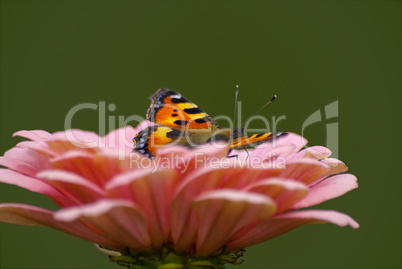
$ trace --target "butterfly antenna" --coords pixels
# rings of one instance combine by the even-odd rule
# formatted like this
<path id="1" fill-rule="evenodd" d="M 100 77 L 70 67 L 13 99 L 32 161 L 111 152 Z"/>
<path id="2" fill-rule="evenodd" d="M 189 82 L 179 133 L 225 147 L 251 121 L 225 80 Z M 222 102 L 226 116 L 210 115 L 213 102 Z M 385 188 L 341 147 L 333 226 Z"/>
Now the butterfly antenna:
<path id="1" fill-rule="evenodd" d="M 240 86 L 236 85 L 235 90 L 235 98 L 234 111 L 234 115 L 233 119 L 234 123 L 234 128 L 236 128 L 236 119 L 237 109 L 237 105 L 238 95 L 239 87 Z"/>
<path id="2" fill-rule="evenodd" d="M 277 98 L 277 95 L 274 95 L 270 101 L 269 101 L 265 104 L 259 109 L 250 116 L 244 121 L 240 124 L 243 126 L 243 124 L 247 122 L 250 118 L 256 115 L 268 105 L 272 102 Z"/>

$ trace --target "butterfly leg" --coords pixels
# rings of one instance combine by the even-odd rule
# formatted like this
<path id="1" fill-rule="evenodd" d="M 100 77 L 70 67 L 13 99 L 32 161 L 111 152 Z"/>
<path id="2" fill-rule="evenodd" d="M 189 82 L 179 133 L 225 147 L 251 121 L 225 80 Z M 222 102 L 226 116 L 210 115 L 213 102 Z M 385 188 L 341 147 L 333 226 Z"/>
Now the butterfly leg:
<path id="1" fill-rule="evenodd" d="M 249 153 L 247 149 L 245 149 L 245 150 L 247 154 L 245 160 L 247 160 L 249 156 Z"/>
<path id="2" fill-rule="evenodd" d="M 229 149 L 228 155 L 227 158 L 235 158 L 233 157 L 238 158 L 238 154 L 232 155 L 230 155 L 230 154 L 232 150 L 233 149 Z"/>

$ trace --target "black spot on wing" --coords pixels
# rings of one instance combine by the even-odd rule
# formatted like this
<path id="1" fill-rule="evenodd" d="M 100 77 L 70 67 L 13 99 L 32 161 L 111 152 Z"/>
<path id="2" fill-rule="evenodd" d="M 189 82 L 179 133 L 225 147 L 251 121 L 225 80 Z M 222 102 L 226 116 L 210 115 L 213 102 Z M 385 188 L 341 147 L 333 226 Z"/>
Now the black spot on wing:
<path id="1" fill-rule="evenodd" d="M 199 107 L 196 107 L 192 108 L 188 108 L 184 109 L 184 113 L 185 112 L 189 114 L 194 114 L 203 113 L 203 112 Z"/>
<path id="2" fill-rule="evenodd" d="M 266 134 L 267 133 L 260 133 L 256 135 L 255 138 L 258 138 Z"/>
<path id="3" fill-rule="evenodd" d="M 210 121 L 210 119 L 206 117 L 201 118 L 197 119 L 194 121 L 197 123 L 205 123 Z"/>
<path id="4" fill-rule="evenodd" d="M 174 121 L 174 124 L 181 126 L 184 126 L 188 124 L 188 121 L 182 120 L 178 120 Z"/>
<path id="5" fill-rule="evenodd" d="M 284 137 L 288 135 L 288 133 L 277 132 L 273 132 L 275 133 L 272 133 L 266 137 L 262 140 L 254 143 L 252 143 L 256 145 L 264 143 L 271 143 L 275 141 L 280 137 Z M 258 134 L 254 139 L 259 138 L 257 137 L 262 136 L 268 133 L 260 133 L 262 134 Z"/>
<path id="6" fill-rule="evenodd" d="M 173 117 L 175 117 L 179 115 L 175 113 L 170 115 Z"/>
<path id="7" fill-rule="evenodd" d="M 147 111 L 146 118 L 146 119 L 150 121 L 155 122 L 155 116 L 161 108 L 163 108 L 165 104 L 164 101 L 166 97 L 173 95 L 182 96 L 179 94 L 169 89 L 165 89 L 164 88 L 160 89 L 154 94 L 149 98 L 152 101 L 150 106 Z M 210 116 L 206 117 L 195 120 L 196 123 L 202 123 L 211 122 L 213 127 L 213 128 L 218 129 L 220 128 L 218 124 L 211 118 L 209 117 Z M 187 99 L 183 97 L 179 97 L 181 98 L 171 98 L 171 102 L 174 103 L 187 103 L 185 102 L 193 103 Z M 173 109 L 174 112 L 179 112 L 179 109 Z M 200 109 L 201 112 L 206 113 L 204 112 Z"/>
<path id="8" fill-rule="evenodd" d="M 259 144 L 267 142 L 269 143 L 273 142 L 280 137 L 284 137 L 289 134 L 287 133 L 277 132 L 273 132 L 275 133 L 272 133 L 263 140 L 255 143 L 258 144 Z M 258 134 L 256 137 L 256 138 L 260 135 L 262 136 L 263 135 L 268 133 L 261 133 L 263 134 Z"/>
<path id="9" fill-rule="evenodd" d="M 166 133 L 166 136 L 171 139 L 173 140 L 171 141 L 175 141 L 179 138 L 185 135 L 185 134 L 182 130 L 178 129 L 176 129 L 172 128 L 172 130 Z"/>

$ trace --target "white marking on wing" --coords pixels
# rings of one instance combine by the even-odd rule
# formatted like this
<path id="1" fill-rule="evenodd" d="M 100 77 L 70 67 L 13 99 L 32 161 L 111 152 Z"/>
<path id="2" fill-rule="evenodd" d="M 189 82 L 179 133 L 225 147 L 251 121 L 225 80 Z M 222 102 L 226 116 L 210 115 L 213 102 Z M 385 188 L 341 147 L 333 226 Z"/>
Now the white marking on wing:
<path id="1" fill-rule="evenodd" d="M 179 94 L 175 94 L 177 95 L 172 95 L 169 97 L 176 99 L 180 99 L 182 96 Z"/>

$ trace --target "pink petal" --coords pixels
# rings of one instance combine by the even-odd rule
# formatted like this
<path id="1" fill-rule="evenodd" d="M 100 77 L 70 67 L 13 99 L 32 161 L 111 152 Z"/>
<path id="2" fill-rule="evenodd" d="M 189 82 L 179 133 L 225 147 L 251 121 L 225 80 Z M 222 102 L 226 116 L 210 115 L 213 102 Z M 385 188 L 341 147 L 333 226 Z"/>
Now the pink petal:
<path id="1" fill-rule="evenodd" d="M 341 227 L 350 226 L 355 229 L 359 228 L 359 224 L 349 216 L 343 213 L 331 210 L 306 210 L 302 211 L 298 211 L 289 213 L 276 217 L 276 218 L 281 219 L 296 219 L 303 220 L 310 219 L 320 223 L 331 223 L 337 225 Z"/>
<path id="2" fill-rule="evenodd" d="M 342 213 L 330 210 L 307 210 L 305 211 L 293 212 L 281 215 L 261 222 L 255 226 L 242 236 L 238 237 L 234 240 L 227 244 L 227 250 L 233 250 L 240 249 L 263 242 L 290 231 L 300 226 L 308 224 L 313 224 L 332 223 L 342 227 L 349 225 L 356 230 L 360 225 L 350 217 Z"/>
<path id="3" fill-rule="evenodd" d="M 135 155 L 139 156 L 139 153 L 133 153 L 129 155 L 124 157 L 123 159 L 119 159 L 119 153 L 115 151 L 107 150 L 103 150 L 95 155 L 94 162 L 95 168 L 101 175 L 105 182 L 103 183 L 105 184 L 110 181 L 113 177 L 122 172 L 137 168 L 131 161 L 137 159 L 130 155 Z"/>
<path id="4" fill-rule="evenodd" d="M 196 170 L 201 167 L 210 167 L 208 162 L 212 161 L 219 160 L 226 157 L 228 153 L 229 148 L 227 143 L 217 142 L 213 144 L 205 144 L 191 150 L 183 146 L 177 145 L 173 146 L 169 146 L 161 148 L 156 151 L 156 159 L 162 159 L 165 163 L 169 163 L 168 167 L 172 169 L 175 168 L 179 174 L 183 177 Z"/>
<path id="5" fill-rule="evenodd" d="M 300 182 L 292 180 L 286 180 L 279 178 L 271 178 L 266 180 L 260 181 L 257 183 L 248 187 L 247 190 L 253 192 L 259 193 L 268 196 L 274 200 L 277 206 L 277 212 L 287 209 L 305 197 L 309 191 L 308 186 Z"/>
<path id="6" fill-rule="evenodd" d="M 294 155 L 290 158 L 288 159 L 291 160 L 303 158 L 307 158 L 322 159 L 329 157 L 332 153 L 328 148 L 321 146 L 313 146 L 302 150 Z"/>
<path id="7" fill-rule="evenodd" d="M 330 166 L 331 169 L 329 173 L 332 174 L 336 174 L 344 172 L 348 170 L 348 167 L 341 161 L 337 159 L 333 158 L 326 158 L 320 161 Z"/>
<path id="8" fill-rule="evenodd" d="M 255 149 L 247 149 L 247 152 L 246 150 L 238 149 L 232 149 L 228 155 L 229 158 L 229 156 L 233 156 L 235 157 L 230 157 L 229 159 L 234 162 L 235 161 L 242 160 L 246 161 L 253 153 Z M 263 152 L 262 150 L 261 152 Z"/>
<path id="9" fill-rule="evenodd" d="M 166 158 L 169 160 L 169 164 L 175 164 L 174 162 L 175 158 L 179 161 L 185 160 L 185 156 L 189 154 L 191 154 L 191 149 L 188 148 L 180 145 L 177 145 L 173 146 L 163 147 L 156 150 L 156 158 Z"/>
<path id="10" fill-rule="evenodd" d="M 274 147 L 270 149 L 258 149 L 256 148 L 250 155 L 250 161 L 254 158 L 261 158 L 267 160 L 280 158 L 286 158 L 292 154 L 298 149 L 295 145 L 291 144 L 292 145 L 285 145 Z"/>
<path id="11" fill-rule="evenodd" d="M 87 203 L 92 202 L 101 198 L 105 197 L 106 194 L 104 190 L 82 177 L 73 173 L 64 171 L 54 170 L 49 170 L 38 173 L 37 177 L 41 178 L 56 188 L 66 196 L 77 204 Z"/>
<path id="12" fill-rule="evenodd" d="M 175 247 L 178 252 L 185 252 L 193 245 L 195 236 L 196 236 L 197 225 L 196 218 L 192 209 L 191 204 L 198 195 L 203 192 L 215 189 L 218 185 L 222 176 L 226 169 L 209 169 L 209 171 L 205 171 L 201 170 L 194 173 L 185 180 L 177 190 L 170 207 L 172 224 L 172 238 L 175 243 Z"/>
<path id="13" fill-rule="evenodd" d="M 63 170 L 67 172 L 71 172 L 82 176 L 98 186 L 102 186 L 106 180 L 98 169 L 94 163 L 94 154 L 81 150 L 72 150 L 66 152 L 59 156 L 51 160 L 51 164 L 54 169 L 59 170 Z"/>
<path id="14" fill-rule="evenodd" d="M 25 148 L 37 151 L 38 152 L 43 154 L 43 155 L 52 157 L 53 156 L 57 156 L 58 154 L 58 153 L 50 148 L 49 148 L 48 144 L 43 143 L 43 144 L 32 141 L 21 141 L 23 142 L 19 142 L 16 146 L 18 148 Z"/>
<path id="15" fill-rule="evenodd" d="M 46 140 L 48 140 L 52 138 L 52 134 L 42 130 L 30 130 L 32 131 L 20 130 L 22 131 L 15 132 L 13 135 L 13 137 L 17 136 L 26 138 L 35 142 L 44 144 Z"/>
<path id="16" fill-rule="evenodd" d="M 2 157 L 0 157 L 0 165 L 4 166 L 10 169 L 11 170 L 17 171 L 22 174 L 29 176 L 33 176 L 39 171 L 33 167 L 32 166 L 17 159 L 8 158 Z"/>
<path id="17" fill-rule="evenodd" d="M 180 177 L 180 178 L 184 178 L 187 173 L 192 170 L 192 157 L 188 157 L 191 153 L 191 149 L 185 147 L 180 145 L 176 145 L 172 146 L 168 145 L 170 146 L 162 147 L 156 150 L 156 155 L 154 161 L 154 163 L 158 164 L 163 162 L 164 168 L 175 169 Z"/>
<path id="18" fill-rule="evenodd" d="M 175 243 L 176 250 L 180 252 L 184 252 L 188 250 L 193 243 L 197 228 L 197 221 L 191 206 L 191 202 L 202 193 L 219 188 L 241 189 L 248 185 L 262 178 L 268 177 L 272 170 L 268 169 L 261 170 L 255 169 L 241 168 L 223 169 L 208 168 L 204 169 L 199 169 L 187 177 L 185 181 L 181 182 L 171 203 L 172 234 L 172 238 Z"/>
<path id="19" fill-rule="evenodd" d="M 159 168 L 163 168 L 166 169 L 171 167 L 172 165 L 169 159 L 167 159 L 159 160 L 158 156 L 157 155 L 156 159 L 151 159 L 146 157 L 142 154 L 136 151 L 132 151 L 127 157 L 122 160 L 126 162 L 124 165 L 125 168 L 126 166 L 126 170 L 144 170 L 151 169 L 155 170 Z M 161 160 L 163 163 L 163 165 L 161 165 Z"/>
<path id="20" fill-rule="evenodd" d="M 84 220 L 98 229 L 109 238 L 120 245 L 126 246 L 138 251 L 149 251 L 150 249 L 151 241 L 147 231 L 146 219 L 144 215 L 132 202 L 119 200 L 99 200 L 97 202 L 78 207 L 72 207 L 60 210 L 54 214 L 57 221 L 70 222 L 80 220 Z"/>
<path id="21" fill-rule="evenodd" d="M 121 156 L 119 152 L 113 150 L 107 149 L 103 149 L 96 153 L 94 161 L 98 171 L 101 173 L 106 180 L 108 182 L 117 175 L 131 170 L 147 170 L 148 168 L 155 169 L 159 163 L 155 160 L 148 158 L 141 154 L 137 152 L 132 152 L 123 156 Z"/>
<path id="22" fill-rule="evenodd" d="M 77 129 L 70 129 L 68 130 L 56 132 L 53 135 L 53 140 L 60 140 L 69 141 L 72 143 L 87 144 L 90 148 L 89 144 L 96 143 L 96 145 L 99 145 L 100 138 L 98 134 L 94 133 L 94 132 Z"/>
<path id="23" fill-rule="evenodd" d="M 347 166 L 341 161 L 337 159 L 331 158 L 326 158 L 319 161 L 321 162 L 321 163 L 326 165 L 328 168 L 328 170 L 324 173 L 320 175 L 322 176 L 315 179 L 316 180 L 309 181 L 309 184 L 308 184 L 310 187 L 315 185 L 320 182 L 328 176 L 340 173 L 345 172 L 348 170 Z"/>
<path id="24" fill-rule="evenodd" d="M 54 140 L 46 142 L 49 148 L 49 150 L 45 152 L 48 152 L 53 153 L 53 156 L 56 156 L 70 150 L 80 149 L 83 150 L 87 150 L 90 152 L 94 152 L 96 146 L 95 144 L 87 143 L 89 144 L 80 143 L 76 141 L 71 142 L 67 140 Z"/>
<path id="25" fill-rule="evenodd" d="M 331 167 L 329 165 L 314 159 L 304 158 L 299 160 L 291 161 L 286 163 L 286 168 L 279 173 L 279 177 L 292 179 L 303 182 L 303 183 L 308 184 L 316 180 L 329 175 L 331 171 Z"/>
<path id="26" fill-rule="evenodd" d="M 107 191 L 109 196 L 112 197 L 134 201 L 145 214 L 148 222 L 148 230 L 152 239 L 152 243 L 154 247 L 159 248 L 169 239 L 170 223 L 169 204 L 173 196 L 174 189 L 177 183 L 177 176 L 175 170 L 163 170 L 143 169 L 141 170 L 134 170 L 117 176 L 110 181 L 106 186 Z"/>
<path id="27" fill-rule="evenodd" d="M 208 159 L 208 157 L 223 158 L 227 156 L 228 154 L 229 149 L 229 145 L 226 143 L 219 141 L 216 142 L 207 144 L 200 145 L 195 148 L 191 151 L 190 155 L 191 154 L 193 158 L 201 158 Z"/>
<path id="28" fill-rule="evenodd" d="M 31 149 L 15 147 L 5 152 L 4 157 L 0 157 L 0 164 L 7 167 L 12 170 L 14 170 L 26 175 L 33 176 L 39 171 L 51 168 L 50 167 L 48 159 L 43 155 Z"/>
<path id="29" fill-rule="evenodd" d="M 287 147 L 292 146 L 292 152 L 295 153 L 297 152 L 307 144 L 307 140 L 299 135 L 298 135 L 294 133 L 288 133 L 286 136 L 277 138 L 273 143 L 264 143 L 258 146 L 254 149 L 253 154 L 254 156 L 258 156 L 260 154 L 264 154 L 264 151 L 270 151 L 277 147 L 285 146 Z"/>
<path id="30" fill-rule="evenodd" d="M 52 139 L 46 142 L 47 144 L 52 151 L 58 153 L 62 153 L 69 150 L 80 149 L 86 150 L 90 152 L 94 151 L 96 147 L 100 146 L 101 139 L 96 133 L 74 129 L 70 129 L 72 130 L 68 130 L 54 133 Z"/>
<path id="31" fill-rule="evenodd" d="M 294 205 L 293 206 L 295 209 L 308 207 L 319 204 L 325 201 L 341 196 L 350 191 L 358 187 L 357 182 L 357 178 L 350 174 L 342 174 L 327 178 L 312 187 L 311 187 L 310 191 L 306 197 L 302 200 Z"/>
<path id="32" fill-rule="evenodd" d="M 103 148 L 105 147 L 111 150 L 118 152 L 122 155 L 125 155 L 130 153 L 133 149 L 133 139 L 137 133 L 136 129 L 131 126 L 125 126 L 125 127 L 114 130 L 109 133 L 104 137 L 101 138 L 101 147 Z"/>
<path id="33" fill-rule="evenodd" d="M 21 204 L 0 204 L 0 221 L 7 223 L 34 226 L 47 226 L 63 232 L 103 246 L 119 250 L 124 248 L 124 245 L 120 245 L 108 238 L 107 234 L 101 234 L 89 227 L 83 224 L 81 221 L 77 220 L 72 222 L 66 223 L 55 220 L 53 216 L 54 212 L 41 208 L 29 205 Z"/>
<path id="34" fill-rule="evenodd" d="M 30 191 L 43 194 L 47 196 L 52 200 L 59 206 L 66 206 L 74 204 L 71 200 L 67 198 L 60 192 L 58 190 L 47 183 L 35 178 L 23 175 L 17 172 L 7 169 L 0 169 L 0 182 L 24 188 Z"/>
<path id="35" fill-rule="evenodd" d="M 194 203 L 194 209 L 197 215 L 199 225 L 196 255 L 200 257 L 207 256 L 224 246 L 235 233 L 250 224 L 258 220 L 268 218 L 274 214 L 276 207 L 274 202 L 268 197 L 258 194 L 232 190 L 217 190 L 205 193 L 198 198 Z"/>
<path id="36" fill-rule="evenodd" d="M 25 163 L 30 166 L 34 168 L 36 170 L 42 170 L 47 167 L 50 167 L 49 162 L 47 157 L 33 150 L 26 148 L 20 148 L 14 147 L 4 153 L 4 157 L 19 161 Z"/>

